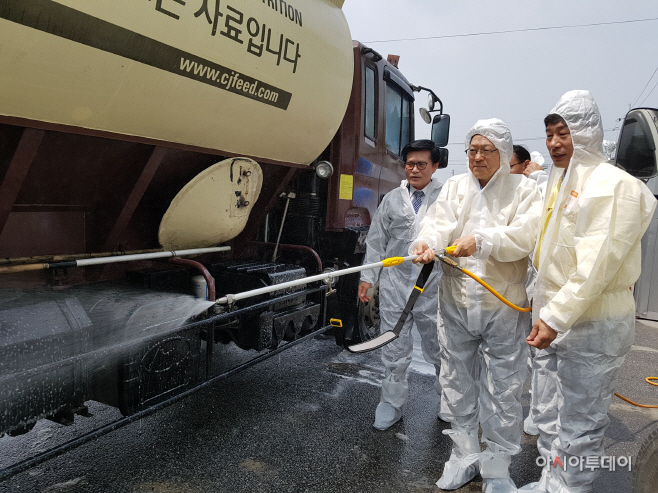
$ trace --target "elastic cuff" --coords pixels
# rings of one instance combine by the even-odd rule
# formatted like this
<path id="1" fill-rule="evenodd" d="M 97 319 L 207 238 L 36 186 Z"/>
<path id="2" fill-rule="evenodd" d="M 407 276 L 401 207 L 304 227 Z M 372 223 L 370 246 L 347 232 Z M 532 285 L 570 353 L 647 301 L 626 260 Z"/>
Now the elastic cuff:
<path id="1" fill-rule="evenodd" d="M 412 255 L 414 254 L 414 250 L 417 245 L 422 242 L 426 243 L 430 249 L 436 250 L 437 243 L 436 239 L 429 237 L 420 237 L 413 241 L 410 246 L 408 250 L 408 255 Z"/>
<path id="2" fill-rule="evenodd" d="M 479 233 L 473 233 L 475 238 L 476 246 L 476 250 L 473 255 L 474 258 L 481 259 L 487 259 L 491 254 L 493 248 L 493 244 L 487 240 L 484 236 Z"/>
<path id="3" fill-rule="evenodd" d="M 560 323 L 551 313 L 546 307 L 545 307 L 540 310 L 539 314 L 539 318 L 550 327 L 555 330 L 560 334 L 566 332 L 570 328 L 563 327 Z"/>

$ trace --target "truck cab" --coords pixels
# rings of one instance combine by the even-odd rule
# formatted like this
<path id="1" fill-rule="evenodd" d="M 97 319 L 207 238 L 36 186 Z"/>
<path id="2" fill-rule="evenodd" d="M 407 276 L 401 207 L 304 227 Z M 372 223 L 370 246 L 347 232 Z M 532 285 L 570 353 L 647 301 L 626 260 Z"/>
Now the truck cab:
<path id="1" fill-rule="evenodd" d="M 287 202 L 282 201 L 271 216 L 274 224 L 280 227 L 286 202 L 288 207 L 280 241 L 287 244 L 302 244 L 317 250 L 322 260 L 324 269 L 334 270 L 362 263 L 365 250 L 365 239 L 374 213 L 385 194 L 399 186 L 405 175 L 401 152 L 405 145 L 415 139 L 414 109 L 415 95 L 419 88 L 411 84 L 393 63 L 362 43 L 354 40 L 354 81 L 347 109 L 340 128 L 325 151 L 318 159 L 330 162 L 334 171 L 328 180 L 320 180 L 310 171 L 301 171 L 290 184 L 295 198 Z M 378 335 L 378 299 L 376 286 L 372 302 L 365 306 L 357 300 L 358 273 L 340 278 L 337 295 L 339 310 L 334 304 L 334 312 L 330 317 L 342 320 L 343 328 L 336 335 L 338 344 L 360 341 Z M 443 119 L 443 132 L 435 132 L 441 145 L 446 145 L 449 120 Z M 447 149 L 443 150 L 441 167 L 447 166 Z M 274 228 L 265 241 L 276 241 Z"/>

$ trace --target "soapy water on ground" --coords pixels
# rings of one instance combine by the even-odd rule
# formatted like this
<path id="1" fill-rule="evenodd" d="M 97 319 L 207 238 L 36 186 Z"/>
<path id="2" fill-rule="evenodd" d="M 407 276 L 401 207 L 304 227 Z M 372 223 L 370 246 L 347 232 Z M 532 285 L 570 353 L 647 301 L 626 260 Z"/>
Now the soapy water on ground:
<path id="1" fill-rule="evenodd" d="M 368 361 L 361 355 L 344 350 L 336 356 L 329 365 L 332 372 L 343 378 L 355 380 L 364 383 L 377 386 L 381 385 L 381 381 L 384 375 L 382 366 L 375 366 L 364 361 Z M 420 336 L 415 329 L 412 333 L 413 339 L 413 345 L 412 360 L 409 367 L 409 371 L 431 376 L 435 375 L 435 366 L 425 361 L 422 350 Z M 377 355 L 380 351 L 376 350 L 372 352 Z"/>

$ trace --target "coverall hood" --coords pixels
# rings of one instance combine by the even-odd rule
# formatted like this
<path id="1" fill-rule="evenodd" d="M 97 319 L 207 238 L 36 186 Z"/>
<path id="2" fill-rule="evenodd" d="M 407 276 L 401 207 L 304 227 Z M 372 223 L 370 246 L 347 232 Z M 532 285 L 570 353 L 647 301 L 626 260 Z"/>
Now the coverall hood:
<path id="1" fill-rule="evenodd" d="M 603 139 L 604 133 L 599 108 L 588 90 L 572 90 L 563 95 L 551 112 L 559 115 L 565 120 L 571 133 L 574 150 L 570 165 L 575 164 L 580 166 L 597 165 L 608 160 L 603 152 Z"/>
<path id="2" fill-rule="evenodd" d="M 563 118 L 570 130 L 574 151 L 567 170 L 552 166 L 546 190 L 547 197 L 562 178 L 561 185 L 554 208 L 561 212 L 550 218 L 538 260 L 540 268 L 543 259 L 552 251 L 556 238 L 559 220 L 568 200 L 572 201 L 577 199 L 590 174 L 599 164 L 607 162 L 602 146 L 603 140 L 603 129 L 599 109 L 590 92 L 586 90 L 572 90 L 563 95 L 549 114 L 557 114 Z M 547 212 L 545 207 L 540 225 L 545 223 L 547 216 Z"/>
<path id="3" fill-rule="evenodd" d="M 473 137 L 477 135 L 481 135 L 491 141 L 494 146 L 498 149 L 500 156 L 500 169 L 493 175 L 492 180 L 499 174 L 510 174 L 510 168 L 509 163 L 513 155 L 513 144 L 511 132 L 505 123 L 501 120 L 496 118 L 488 119 L 478 120 L 468 133 L 465 140 L 465 149 L 469 149 Z M 470 168 L 468 173 L 472 175 Z"/>

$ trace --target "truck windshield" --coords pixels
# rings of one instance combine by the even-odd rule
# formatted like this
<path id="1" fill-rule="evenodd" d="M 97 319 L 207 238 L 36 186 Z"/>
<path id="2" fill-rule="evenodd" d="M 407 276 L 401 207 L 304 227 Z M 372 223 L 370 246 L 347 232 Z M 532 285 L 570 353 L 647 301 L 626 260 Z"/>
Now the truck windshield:
<path id="1" fill-rule="evenodd" d="M 641 179 L 651 178 L 656 172 L 656 159 L 658 155 L 656 151 L 656 142 L 658 138 L 658 109 L 632 109 L 625 118 L 617 153 L 617 165 L 624 169 L 632 175 Z"/>
<path id="2" fill-rule="evenodd" d="M 389 151 L 394 153 L 399 156 L 402 148 L 409 142 L 410 138 L 412 105 L 408 97 L 396 84 L 387 82 L 386 97 L 386 147 Z"/>

